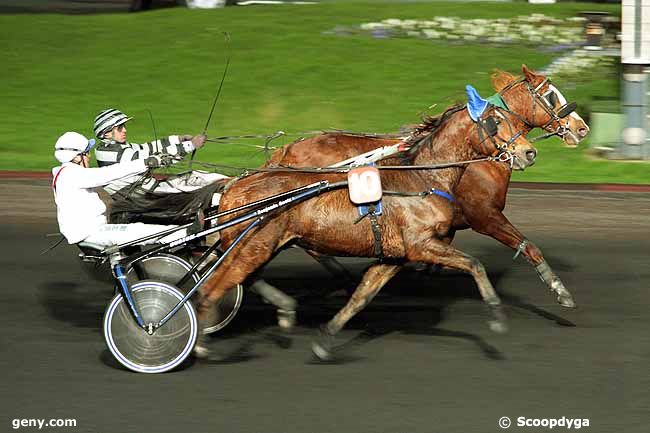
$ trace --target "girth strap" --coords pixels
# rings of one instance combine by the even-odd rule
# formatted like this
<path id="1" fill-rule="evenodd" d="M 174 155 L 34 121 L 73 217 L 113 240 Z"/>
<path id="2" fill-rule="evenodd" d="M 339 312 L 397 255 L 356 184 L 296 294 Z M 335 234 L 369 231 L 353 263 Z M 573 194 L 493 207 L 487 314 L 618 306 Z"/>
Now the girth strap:
<path id="1" fill-rule="evenodd" d="M 377 216 L 372 210 L 369 214 L 369 217 L 374 238 L 374 253 L 380 260 L 384 258 L 382 244 L 382 240 L 380 226 L 378 221 Z"/>
<path id="2" fill-rule="evenodd" d="M 369 218 L 373 234 L 374 250 L 374 255 L 382 261 L 384 257 L 383 252 L 381 230 L 377 217 L 378 216 L 375 211 L 375 206 L 371 204 L 368 208 L 368 213 L 361 216 L 353 223 L 356 224 L 363 220 L 366 216 Z"/>
<path id="3" fill-rule="evenodd" d="M 435 188 L 431 188 L 430 190 L 422 192 L 403 192 L 387 190 L 383 190 L 383 195 L 386 195 L 402 197 L 425 197 L 431 195 L 437 195 L 445 198 L 451 202 L 455 202 L 456 201 L 452 194 L 446 192 Z"/>

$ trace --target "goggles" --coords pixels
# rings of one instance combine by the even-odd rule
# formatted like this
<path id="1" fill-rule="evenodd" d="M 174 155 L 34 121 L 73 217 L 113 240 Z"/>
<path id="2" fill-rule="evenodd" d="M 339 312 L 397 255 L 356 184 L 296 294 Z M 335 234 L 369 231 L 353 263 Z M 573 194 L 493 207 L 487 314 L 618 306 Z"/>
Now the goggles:
<path id="1" fill-rule="evenodd" d="M 82 151 L 76 148 L 60 147 L 55 148 L 55 150 L 59 150 L 72 151 L 77 152 L 77 154 L 86 155 L 88 155 L 90 151 L 94 146 L 96 142 L 95 139 L 90 139 L 85 149 Z"/>

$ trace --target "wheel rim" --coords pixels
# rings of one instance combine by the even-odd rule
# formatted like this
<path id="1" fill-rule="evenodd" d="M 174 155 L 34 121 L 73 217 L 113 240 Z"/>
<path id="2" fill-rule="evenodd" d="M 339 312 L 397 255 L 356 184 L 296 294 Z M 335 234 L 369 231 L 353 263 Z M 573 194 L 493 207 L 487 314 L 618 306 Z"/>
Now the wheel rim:
<path id="1" fill-rule="evenodd" d="M 196 341 L 198 328 L 194 307 L 188 302 L 160 328 L 150 336 L 137 324 L 131 314 L 128 306 L 120 294 L 113 299 L 106 312 L 104 327 L 105 338 L 111 352 L 120 363 L 131 370 L 148 373 L 157 373 L 167 371 L 179 365 L 190 353 Z M 184 297 L 179 290 L 167 284 L 150 281 L 136 283 L 132 288 L 133 297 L 145 324 L 157 323 Z"/>

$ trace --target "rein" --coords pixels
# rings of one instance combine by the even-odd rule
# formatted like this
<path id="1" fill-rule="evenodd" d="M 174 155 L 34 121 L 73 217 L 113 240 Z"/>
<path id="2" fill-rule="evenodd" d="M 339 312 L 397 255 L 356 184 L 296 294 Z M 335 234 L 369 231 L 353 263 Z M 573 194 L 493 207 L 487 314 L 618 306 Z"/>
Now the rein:
<path id="1" fill-rule="evenodd" d="M 497 155 L 468 160 L 421 165 L 407 165 L 377 166 L 377 170 L 432 170 L 463 166 L 469 164 L 488 161 L 492 161 L 508 163 L 512 168 L 513 157 L 508 148 L 522 134 L 521 130 L 505 141 L 499 137 L 504 143 L 500 145 L 487 132 L 485 125 L 481 122 L 476 122 L 480 143 L 490 138 L 493 145 L 500 151 Z M 195 164 L 214 169 L 225 168 L 239 171 L 242 178 L 255 173 L 310 173 L 315 174 L 338 173 L 347 173 L 357 165 L 351 163 L 345 166 L 315 167 L 302 167 L 284 166 L 260 168 L 239 167 L 195 161 Z M 433 129 L 423 136 L 421 127 L 397 143 L 405 145 L 404 152 L 413 151 L 444 122 L 450 118 L 453 114 L 465 108 L 464 104 L 463 106 L 454 107 L 441 115 Z M 486 137 L 482 138 L 481 129 L 486 131 Z M 511 130 L 513 125 L 506 119 Z"/>
<path id="2" fill-rule="evenodd" d="M 342 167 L 303 167 L 283 166 L 263 168 L 255 168 L 228 166 L 198 161 L 194 161 L 194 164 L 210 168 L 224 168 L 241 171 L 243 176 L 245 176 L 257 173 L 272 172 L 297 173 L 348 173 L 354 166 Z M 384 166 L 375 167 L 380 170 L 418 170 L 441 169 L 459 166 L 467 164 L 489 161 L 501 161 L 501 155 L 505 152 L 502 152 L 495 157 L 490 156 L 476 159 L 462 161 L 425 165 Z"/>
<path id="3" fill-rule="evenodd" d="M 336 133 L 362 137 L 371 137 L 392 139 L 401 137 L 405 134 L 391 133 L 383 133 L 365 132 L 351 131 L 333 128 L 327 129 L 304 131 L 289 133 L 282 131 L 278 131 L 272 134 L 252 134 L 236 135 L 213 137 L 208 138 L 206 141 L 213 142 L 219 142 L 224 140 L 239 139 L 261 138 L 268 139 L 274 139 L 281 136 L 292 137 L 290 136 L 300 137 L 330 133 Z"/>

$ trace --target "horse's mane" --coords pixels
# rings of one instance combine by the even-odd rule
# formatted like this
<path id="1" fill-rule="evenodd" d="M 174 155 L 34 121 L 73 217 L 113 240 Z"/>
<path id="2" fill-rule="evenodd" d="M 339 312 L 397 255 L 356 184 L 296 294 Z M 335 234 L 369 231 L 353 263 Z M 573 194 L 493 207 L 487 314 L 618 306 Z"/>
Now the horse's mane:
<path id="1" fill-rule="evenodd" d="M 422 122 L 413 128 L 409 139 L 405 140 L 410 142 L 410 148 L 401 159 L 404 163 L 410 161 L 418 151 L 422 144 L 431 139 L 432 137 L 441 126 L 447 120 L 456 113 L 464 109 L 467 105 L 458 103 L 449 107 L 442 113 L 436 116 L 427 116 L 423 118 Z"/>
<path id="2" fill-rule="evenodd" d="M 435 116 L 427 116 L 423 118 L 422 122 L 414 127 L 406 129 L 413 137 L 421 137 L 420 139 L 416 139 L 416 143 L 422 139 L 427 138 L 423 136 L 426 135 L 433 134 L 451 115 L 467 106 L 464 104 L 456 103 L 445 110 L 442 114 Z M 501 90 L 513 82 L 519 79 L 519 77 L 502 70 L 495 69 L 491 75 L 492 85 L 497 92 Z"/>
<path id="3" fill-rule="evenodd" d="M 493 87 L 497 92 L 499 92 L 513 82 L 520 78 L 503 70 L 495 69 L 491 75 L 491 79 Z"/>
<path id="4" fill-rule="evenodd" d="M 420 124 L 415 127 L 414 132 L 415 135 L 435 132 L 442 124 L 445 121 L 452 115 L 456 112 L 461 110 L 465 108 L 465 104 L 455 104 L 452 106 L 447 108 L 442 114 L 435 116 L 426 116 Z"/>

